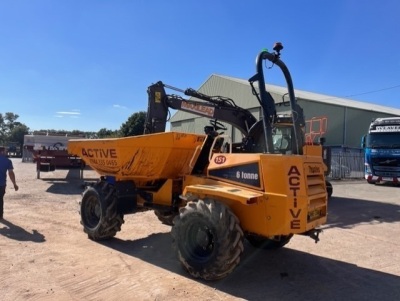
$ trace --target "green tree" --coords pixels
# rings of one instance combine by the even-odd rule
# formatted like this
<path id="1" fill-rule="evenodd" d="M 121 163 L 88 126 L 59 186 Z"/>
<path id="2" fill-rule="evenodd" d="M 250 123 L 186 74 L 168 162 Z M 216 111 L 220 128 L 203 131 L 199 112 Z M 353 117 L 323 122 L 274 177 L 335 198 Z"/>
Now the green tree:
<path id="1" fill-rule="evenodd" d="M 75 136 L 86 137 L 86 133 L 82 131 L 78 130 L 71 130 L 73 131 L 69 131 L 68 130 L 67 135 L 71 136 Z"/>
<path id="2" fill-rule="evenodd" d="M 6 112 L 4 115 L 0 113 L 0 143 L 6 145 L 10 142 L 18 142 L 22 147 L 24 139 L 24 135 L 29 133 L 29 129 L 26 125 L 19 122 L 17 120 L 19 117 L 19 115 L 11 112 Z"/>
<path id="3" fill-rule="evenodd" d="M 146 117 L 146 112 L 142 111 L 140 111 L 132 114 L 125 123 L 123 123 L 120 129 L 121 136 L 124 137 L 140 135 L 142 135 L 144 131 L 144 125 Z"/>
<path id="4" fill-rule="evenodd" d="M 0 113 L 0 145 L 1 147 L 4 143 L 6 137 L 5 132 L 5 121 L 3 116 L 4 115 Z"/>
<path id="5" fill-rule="evenodd" d="M 4 118 L 6 131 L 11 132 L 14 127 L 20 125 L 21 125 L 21 123 L 16 121 L 19 117 L 20 116 L 11 112 L 6 112 Z"/>
<path id="6" fill-rule="evenodd" d="M 20 124 L 13 126 L 13 127 L 9 134 L 8 138 L 8 142 L 16 142 L 22 147 L 24 143 L 24 136 L 29 133 L 29 128 L 24 124 Z"/>
<path id="7" fill-rule="evenodd" d="M 103 128 L 99 130 L 96 135 L 97 135 L 97 138 L 116 138 L 120 136 L 118 130 L 112 130 L 104 128 Z"/>

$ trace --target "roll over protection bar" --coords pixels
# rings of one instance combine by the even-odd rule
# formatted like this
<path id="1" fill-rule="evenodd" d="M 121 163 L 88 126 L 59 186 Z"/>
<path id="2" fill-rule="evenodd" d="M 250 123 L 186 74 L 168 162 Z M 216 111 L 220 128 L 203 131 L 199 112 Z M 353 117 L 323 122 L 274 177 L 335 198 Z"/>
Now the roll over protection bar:
<path id="1" fill-rule="evenodd" d="M 274 123 L 277 118 L 276 111 L 275 102 L 271 95 L 266 91 L 263 64 L 264 60 L 267 60 L 278 66 L 281 70 L 286 80 L 292 116 L 296 146 L 296 154 L 302 154 L 302 148 L 304 144 L 304 134 L 301 128 L 305 126 L 305 120 L 302 108 L 297 103 L 295 96 L 292 79 L 288 68 L 280 58 L 280 52 L 283 48 L 282 43 L 276 43 L 274 47 L 275 52 L 271 53 L 265 50 L 259 53 L 256 59 L 256 74 L 252 77 L 249 80 L 254 92 L 255 90 L 253 83 L 258 81 L 259 91 L 259 96 L 255 93 L 263 110 L 263 116 L 264 132 L 266 144 L 266 153 L 274 153 L 274 149 L 272 135 L 272 131 Z"/>

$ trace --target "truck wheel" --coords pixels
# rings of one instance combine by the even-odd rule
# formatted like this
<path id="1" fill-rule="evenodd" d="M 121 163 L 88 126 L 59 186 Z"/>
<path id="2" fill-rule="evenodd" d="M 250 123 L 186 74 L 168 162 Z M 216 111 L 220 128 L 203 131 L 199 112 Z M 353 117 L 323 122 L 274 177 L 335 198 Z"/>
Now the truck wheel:
<path id="1" fill-rule="evenodd" d="M 96 241 L 109 239 L 115 236 L 117 232 L 121 230 L 121 226 L 124 222 L 123 215 L 117 212 L 117 198 L 113 187 L 105 182 L 101 182 L 87 188 L 83 195 L 81 203 L 81 222 L 84 232 L 87 233 L 89 238 Z"/>
<path id="2" fill-rule="evenodd" d="M 291 235 L 285 235 L 277 236 L 272 239 L 273 238 L 266 238 L 261 236 L 251 235 L 246 236 L 246 238 L 250 243 L 253 246 L 257 248 L 264 249 L 269 249 L 269 250 L 273 249 L 277 249 L 281 248 L 287 244 L 293 236 L 293 234 L 289 234 Z"/>
<path id="3" fill-rule="evenodd" d="M 165 212 L 157 210 L 154 210 L 154 212 L 157 217 L 163 224 L 171 226 L 173 225 L 173 221 L 174 219 L 177 215 L 175 212 L 175 214 L 171 212 Z"/>
<path id="4" fill-rule="evenodd" d="M 238 218 L 232 213 L 230 209 L 223 204 L 210 199 L 187 202 L 186 207 L 180 209 L 180 215 L 175 218 L 171 233 L 173 238 L 173 246 L 177 252 L 178 258 L 183 266 L 193 277 L 208 280 L 215 280 L 223 278 L 229 274 L 240 263 L 240 257 L 244 250 L 243 243 L 243 232 L 240 227 Z"/>
<path id="5" fill-rule="evenodd" d="M 329 198 L 331 197 L 333 193 L 333 189 L 332 185 L 329 181 L 325 181 L 326 185 L 326 189 L 328 197 Z"/>

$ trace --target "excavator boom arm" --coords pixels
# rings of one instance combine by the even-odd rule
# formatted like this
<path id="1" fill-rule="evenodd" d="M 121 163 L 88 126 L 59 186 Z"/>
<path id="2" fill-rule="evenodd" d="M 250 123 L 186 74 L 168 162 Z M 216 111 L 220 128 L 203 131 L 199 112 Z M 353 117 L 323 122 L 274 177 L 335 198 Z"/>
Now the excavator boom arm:
<path id="1" fill-rule="evenodd" d="M 188 100 L 176 95 L 170 95 L 166 94 L 165 87 L 171 87 L 159 82 L 148 87 L 148 107 L 145 125 L 145 134 L 163 132 L 165 131 L 167 121 L 169 120 L 169 109 L 179 110 L 228 123 L 235 127 L 243 133 L 243 135 L 247 135 L 249 130 L 257 121 L 255 117 L 248 111 L 235 105 L 233 101 L 227 98 L 219 97 L 213 97 L 202 94 L 192 89 L 188 89 L 182 92 L 186 95 L 205 100 L 201 101 Z"/>

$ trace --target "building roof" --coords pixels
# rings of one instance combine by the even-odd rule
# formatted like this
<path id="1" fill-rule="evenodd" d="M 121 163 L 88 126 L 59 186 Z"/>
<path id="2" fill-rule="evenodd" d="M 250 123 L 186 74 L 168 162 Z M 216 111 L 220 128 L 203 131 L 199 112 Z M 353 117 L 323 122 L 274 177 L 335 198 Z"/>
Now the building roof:
<path id="1" fill-rule="evenodd" d="M 338 105 L 338 106 L 355 108 L 369 111 L 373 111 L 390 114 L 396 115 L 400 115 L 400 109 L 369 103 L 353 100 L 347 98 L 343 98 L 310 92 L 296 89 L 294 90 L 296 98 L 305 100 L 318 102 L 333 105 Z M 281 86 L 266 84 L 267 91 L 271 93 L 281 94 L 282 95 L 287 93 L 287 88 Z M 249 85 L 248 80 L 227 76 L 214 74 L 210 76 L 217 76 L 225 79 L 234 81 L 241 84 Z"/>
<path id="2" fill-rule="evenodd" d="M 400 109 L 393 108 L 365 102 L 321 94 L 296 89 L 294 90 L 296 98 L 304 101 L 321 103 L 338 106 L 351 108 L 400 116 Z M 238 84 L 246 86 L 246 89 L 238 89 L 242 91 L 247 91 L 245 95 L 251 95 L 251 89 L 248 80 L 217 74 L 212 74 L 201 86 L 198 90 L 201 92 L 210 92 L 205 88 L 212 82 L 218 82 L 219 77 L 221 82 L 223 81 L 234 82 Z M 283 95 L 287 94 L 287 88 L 282 86 L 266 84 L 267 91 L 272 95 L 275 100 L 280 99 Z M 171 118 L 171 122 L 200 117 L 188 112 L 176 111 Z M 245 97 L 241 98 L 246 100 L 247 104 L 243 107 L 254 107 L 250 103 L 254 102 L 258 106 L 258 102 L 253 95 L 251 98 Z M 219 86 L 212 89 L 222 90 L 227 89 L 227 85 Z M 221 90 L 221 95 L 228 96 L 223 94 Z"/>

